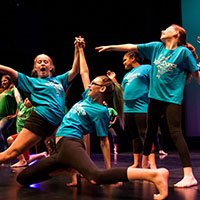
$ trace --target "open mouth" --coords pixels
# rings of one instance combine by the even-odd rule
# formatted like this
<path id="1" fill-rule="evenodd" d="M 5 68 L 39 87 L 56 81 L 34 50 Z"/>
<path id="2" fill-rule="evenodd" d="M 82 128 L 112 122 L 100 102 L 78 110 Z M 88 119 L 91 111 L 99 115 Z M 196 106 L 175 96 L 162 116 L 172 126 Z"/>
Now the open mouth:
<path id="1" fill-rule="evenodd" d="M 43 67 L 39 70 L 42 71 L 46 71 L 46 68 Z"/>

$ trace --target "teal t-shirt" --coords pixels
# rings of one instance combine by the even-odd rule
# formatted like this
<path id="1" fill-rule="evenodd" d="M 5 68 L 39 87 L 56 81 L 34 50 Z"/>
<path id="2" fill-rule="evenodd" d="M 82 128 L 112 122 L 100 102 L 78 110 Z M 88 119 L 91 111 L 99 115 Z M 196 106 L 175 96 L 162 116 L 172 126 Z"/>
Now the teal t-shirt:
<path id="1" fill-rule="evenodd" d="M 89 90 L 87 89 L 83 94 L 83 100 L 80 101 L 73 106 L 68 112 L 63 119 L 63 120 L 56 134 L 56 138 L 58 136 L 71 137 L 79 139 L 81 139 L 82 141 L 83 135 L 96 132 L 97 136 L 108 136 L 108 128 L 110 119 L 107 107 L 99 104 L 93 101 L 92 100 L 92 99 L 87 96 Z"/>
<path id="2" fill-rule="evenodd" d="M 187 73 L 188 72 L 190 73 L 198 70 L 197 64 L 191 52 L 186 47 L 180 46 L 173 50 L 168 50 L 162 42 L 152 42 L 150 43 L 137 45 L 140 56 L 145 58 L 151 60 L 152 69 L 150 75 L 150 83 L 149 98 L 151 98 L 171 103 L 180 104 L 182 103 L 184 89 Z"/>
<path id="3" fill-rule="evenodd" d="M 137 67 L 132 69 L 130 72 L 126 73 L 121 84 L 124 90 L 124 113 L 147 113 L 148 103 L 149 97 L 148 99 L 149 85 L 149 78 L 151 69 L 151 65 L 145 64 L 147 65 L 141 65 Z"/>
<path id="4" fill-rule="evenodd" d="M 21 73 L 18 73 L 18 88 L 24 91 L 29 94 L 30 94 L 30 101 L 32 102 L 33 106 L 36 106 L 35 111 L 35 112 L 41 116 L 46 120 L 53 125 L 57 126 L 62 120 L 64 116 L 65 96 L 65 92 L 67 88 L 71 86 L 72 85 L 67 83 L 68 75 L 69 71 L 61 75 L 52 78 L 48 77 L 44 78 L 37 78 L 29 77 Z"/>
<path id="5" fill-rule="evenodd" d="M 16 100 L 14 96 L 14 88 L 13 88 L 9 91 L 5 91 L 0 94 L 0 121 L 3 118 L 8 116 L 9 115 L 14 115 L 16 112 L 17 105 Z"/>
<path id="6" fill-rule="evenodd" d="M 28 107 L 30 108 L 25 108 L 24 103 L 22 101 L 18 101 L 20 102 L 17 104 L 18 111 L 17 115 L 16 124 L 17 133 L 21 132 L 22 128 L 23 128 L 26 121 L 31 114 L 34 109 L 34 106 Z"/>

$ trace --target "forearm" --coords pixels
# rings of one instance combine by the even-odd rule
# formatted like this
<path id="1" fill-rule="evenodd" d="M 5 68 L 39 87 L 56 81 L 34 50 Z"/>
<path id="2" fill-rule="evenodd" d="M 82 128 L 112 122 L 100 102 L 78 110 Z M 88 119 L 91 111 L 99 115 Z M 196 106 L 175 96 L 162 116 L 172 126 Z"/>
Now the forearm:
<path id="1" fill-rule="evenodd" d="M 72 81 L 79 72 L 80 70 L 79 55 L 78 48 L 79 47 L 75 46 L 74 57 L 74 62 L 73 60 L 72 68 L 69 73 L 68 82 Z"/>
<path id="2" fill-rule="evenodd" d="M 124 44 L 120 45 L 112 45 L 111 48 L 112 51 L 128 51 L 135 50 L 136 52 L 137 48 L 137 45 L 131 44 Z"/>
<path id="3" fill-rule="evenodd" d="M 18 72 L 17 71 L 12 69 L 12 68 L 2 65 L 0 65 L 0 73 L 5 74 L 6 74 L 10 75 L 14 82 L 16 82 L 18 79 Z"/>
<path id="4" fill-rule="evenodd" d="M 137 49 L 137 45 L 133 44 L 123 44 L 121 45 L 115 45 L 101 46 L 94 49 L 98 50 L 99 52 L 106 51 L 138 51 Z"/>
<path id="5" fill-rule="evenodd" d="M 195 80 L 196 80 L 199 85 L 200 85 L 200 71 L 196 71 L 192 73 L 193 76 Z"/>
<path id="6" fill-rule="evenodd" d="M 79 48 L 80 64 L 80 73 L 83 83 L 85 89 L 87 89 L 90 81 L 89 76 L 89 71 L 88 66 L 86 61 L 84 52 L 83 48 Z"/>
<path id="7" fill-rule="evenodd" d="M 106 169 L 112 168 L 111 167 L 110 152 L 110 143 L 108 139 L 108 137 L 104 137 L 104 138 L 100 140 L 100 144 L 102 152 L 104 157 L 104 161 Z"/>

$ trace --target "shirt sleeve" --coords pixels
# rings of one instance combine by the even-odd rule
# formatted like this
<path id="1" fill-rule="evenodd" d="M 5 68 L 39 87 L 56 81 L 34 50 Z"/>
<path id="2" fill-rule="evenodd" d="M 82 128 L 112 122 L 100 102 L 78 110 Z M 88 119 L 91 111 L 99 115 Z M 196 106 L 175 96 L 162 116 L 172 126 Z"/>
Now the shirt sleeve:
<path id="1" fill-rule="evenodd" d="M 33 88 L 34 78 L 31 78 L 19 72 L 18 73 L 18 83 L 17 88 L 18 88 L 28 93 L 32 93 L 33 92 Z"/>
<path id="2" fill-rule="evenodd" d="M 63 86 L 66 92 L 67 88 L 71 87 L 72 83 L 73 82 L 68 83 L 68 79 L 69 71 L 67 71 L 67 72 L 61 75 L 56 76 L 56 79 L 60 81 Z"/>
<path id="3" fill-rule="evenodd" d="M 108 136 L 108 132 L 109 122 L 110 120 L 108 112 L 105 115 L 105 112 L 101 112 L 103 113 L 99 113 L 99 114 L 96 118 L 95 116 L 93 123 L 94 121 L 96 131 L 96 135 L 100 137 L 103 137 Z"/>
<path id="4" fill-rule="evenodd" d="M 187 67 L 187 71 L 191 72 L 189 73 L 196 71 L 200 70 L 199 69 L 197 65 L 197 63 L 195 59 L 194 58 L 194 57 L 190 51 L 189 54 L 186 58 L 185 61 L 185 67 Z"/>
<path id="5" fill-rule="evenodd" d="M 142 44 L 138 44 L 137 46 L 140 57 L 147 58 L 145 59 L 151 60 L 152 56 L 152 54 L 153 54 L 156 47 L 161 45 L 163 43 L 159 42 L 149 42 L 151 43 Z"/>

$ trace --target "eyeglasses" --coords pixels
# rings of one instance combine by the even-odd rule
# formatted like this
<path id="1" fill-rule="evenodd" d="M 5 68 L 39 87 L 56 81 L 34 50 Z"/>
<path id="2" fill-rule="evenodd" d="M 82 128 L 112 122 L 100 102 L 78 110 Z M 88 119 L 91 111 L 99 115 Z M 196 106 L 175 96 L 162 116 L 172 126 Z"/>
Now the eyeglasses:
<path id="1" fill-rule="evenodd" d="M 99 86 L 103 86 L 103 85 L 93 82 L 89 83 L 90 86 L 94 85 Z"/>

